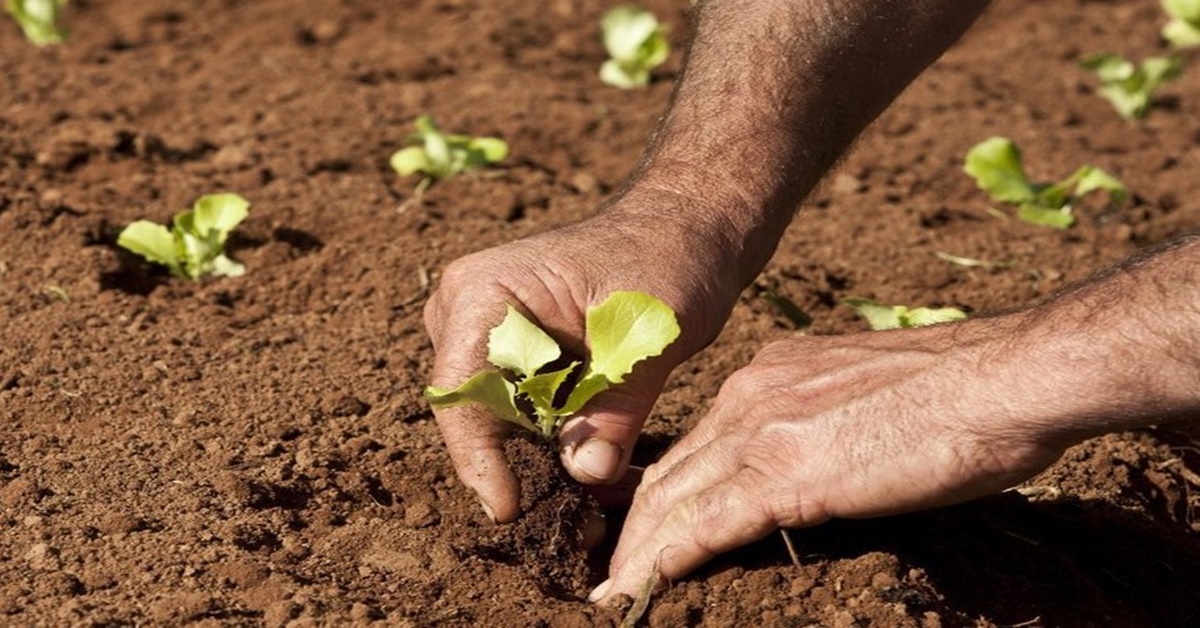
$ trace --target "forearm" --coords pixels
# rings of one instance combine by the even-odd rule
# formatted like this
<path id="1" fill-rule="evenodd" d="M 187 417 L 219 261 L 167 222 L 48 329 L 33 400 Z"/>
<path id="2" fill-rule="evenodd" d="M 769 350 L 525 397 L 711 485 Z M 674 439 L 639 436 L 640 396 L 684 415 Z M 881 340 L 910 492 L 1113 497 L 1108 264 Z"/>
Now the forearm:
<path id="1" fill-rule="evenodd" d="M 642 205 L 648 211 L 687 221 L 721 240 L 720 246 L 731 253 L 740 286 L 752 280 L 773 252 L 796 207 L 857 135 L 926 67 L 963 33 L 987 4 L 986 0 L 711 0 L 700 5 L 692 47 L 671 105 L 630 184 L 631 193 L 664 193 L 694 201 L 664 209 L 651 201 Z"/>
<path id="2" fill-rule="evenodd" d="M 1027 356 L 1025 365 L 1012 364 L 1014 372 L 1024 369 L 1020 390 L 1040 401 L 1039 416 L 1032 418 L 1039 433 L 1068 442 L 1101 433 L 1200 417 L 1200 234 L 1178 240 L 1158 251 L 1140 255 L 1022 314 L 1021 349 L 1009 354 Z"/>

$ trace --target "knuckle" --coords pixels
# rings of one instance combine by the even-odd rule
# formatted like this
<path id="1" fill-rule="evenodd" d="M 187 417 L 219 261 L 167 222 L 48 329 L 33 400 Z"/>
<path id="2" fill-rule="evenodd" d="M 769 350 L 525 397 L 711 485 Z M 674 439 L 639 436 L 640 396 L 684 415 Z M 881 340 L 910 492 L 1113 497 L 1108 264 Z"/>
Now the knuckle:
<path id="1" fill-rule="evenodd" d="M 633 501 L 636 506 L 643 507 L 653 507 L 661 498 L 663 492 L 662 487 L 662 470 L 657 467 L 660 465 L 651 465 L 645 469 L 642 482 L 635 488 Z"/>
<path id="2" fill-rule="evenodd" d="M 727 400 L 745 398 L 751 398 L 760 393 L 764 392 L 764 384 L 763 369 L 752 366 L 748 366 L 734 372 L 725 381 L 718 394 L 718 398 Z"/>
<path id="3" fill-rule="evenodd" d="M 735 498 L 729 491 L 703 493 L 690 501 L 676 512 L 690 530 L 693 541 L 700 550 L 709 555 L 718 554 L 760 537 L 776 526 L 776 522 L 758 494 L 743 493 Z"/>
<path id="4" fill-rule="evenodd" d="M 423 323 L 427 331 L 432 335 L 436 335 L 440 330 L 440 323 L 444 318 L 445 307 L 443 302 L 444 298 L 442 290 L 439 289 L 432 292 L 427 299 L 422 309 L 423 319 Z"/>
<path id="5" fill-rule="evenodd" d="M 748 480 L 749 485 L 755 487 L 755 493 L 766 516 L 777 525 L 783 527 L 800 527 L 813 525 L 828 519 L 814 486 L 814 479 L 820 480 L 820 474 L 813 472 L 801 442 L 790 430 L 767 428 L 745 447 L 742 472 Z"/>

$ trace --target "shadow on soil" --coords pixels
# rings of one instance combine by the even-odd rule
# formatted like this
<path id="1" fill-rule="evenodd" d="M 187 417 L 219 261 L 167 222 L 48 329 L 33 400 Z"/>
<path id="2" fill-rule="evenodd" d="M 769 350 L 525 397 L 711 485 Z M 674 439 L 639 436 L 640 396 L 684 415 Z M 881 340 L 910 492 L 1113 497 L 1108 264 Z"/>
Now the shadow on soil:
<path id="1" fill-rule="evenodd" d="M 945 599 L 941 604 L 1006 626 L 1036 620 L 1036 625 L 1186 625 L 1200 615 L 1200 544 L 1184 523 L 1164 524 L 1100 501 L 1063 500 L 1032 503 L 1014 492 L 930 512 L 874 520 L 837 521 L 791 534 L 802 561 L 851 559 L 875 551 L 895 554 L 908 568 L 921 568 Z M 740 552 L 735 561 L 744 566 L 786 566 L 789 561 L 777 534 Z M 932 600 L 903 600 L 921 607 Z M 726 568 L 719 559 L 709 570 Z"/>

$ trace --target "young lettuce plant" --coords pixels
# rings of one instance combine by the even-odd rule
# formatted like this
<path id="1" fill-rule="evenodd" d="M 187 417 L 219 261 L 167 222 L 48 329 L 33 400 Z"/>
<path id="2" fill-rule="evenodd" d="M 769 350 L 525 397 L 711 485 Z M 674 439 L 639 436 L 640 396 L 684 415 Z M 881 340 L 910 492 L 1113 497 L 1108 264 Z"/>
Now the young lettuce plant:
<path id="1" fill-rule="evenodd" d="M 67 4 L 67 0 L 7 0 L 5 7 L 7 13 L 16 21 L 29 41 L 39 46 L 62 43 L 66 39 L 67 31 L 60 24 L 62 8 Z"/>
<path id="2" fill-rule="evenodd" d="M 628 5 L 614 8 L 605 13 L 601 22 L 603 41 L 610 58 L 601 67 L 599 75 L 602 82 L 623 89 L 639 88 L 649 84 L 651 70 L 665 62 L 671 51 L 663 29 L 655 16 L 651 12 L 636 6 Z"/>
<path id="3" fill-rule="evenodd" d="M 1020 151 L 1011 140 L 1001 137 L 992 137 L 972 147 L 966 155 L 964 171 L 973 178 L 980 189 L 988 193 L 995 202 L 1016 204 L 1018 218 L 1029 223 L 1063 229 L 1070 227 L 1076 221 L 1071 209 L 1074 202 L 1093 191 L 1102 190 L 1108 192 L 1110 205 L 1116 207 L 1124 203 L 1128 193 L 1125 186 L 1113 176 L 1097 168 L 1085 164 L 1064 180 L 1051 184 L 1034 183 L 1025 174 Z"/>
<path id="4" fill-rule="evenodd" d="M 413 123 L 417 130 L 406 139 L 408 146 L 397 151 L 390 158 L 390 165 L 401 177 L 421 172 L 425 176 L 418 185 L 418 195 L 434 181 L 451 177 L 465 170 L 483 167 L 503 161 L 508 155 L 508 145 L 500 139 L 489 137 L 477 137 L 443 133 L 429 114 L 423 114 Z"/>
<path id="5" fill-rule="evenodd" d="M 842 299 L 842 303 L 853 308 L 860 317 L 867 321 L 872 330 L 882 330 L 917 327 L 965 319 L 968 315 L 956 308 L 927 308 L 923 307 L 911 308 L 901 305 L 884 305 L 865 298 L 848 297 Z"/>
<path id="6" fill-rule="evenodd" d="M 495 416 L 550 439 L 570 416 L 576 413 L 593 397 L 613 385 L 622 383 L 637 362 L 658 355 L 678 337 L 680 330 L 673 309 L 653 296 L 642 292 L 618 291 L 609 295 L 604 302 L 587 310 L 584 328 L 591 358 L 581 374 L 569 384 L 580 364 L 576 361 L 561 369 L 551 366 L 562 357 L 562 350 L 550 336 L 509 304 L 505 320 L 489 332 L 488 361 L 498 368 L 482 370 L 454 389 L 427 387 L 424 394 L 434 408 L 473 404 L 483 405 Z"/>
<path id="7" fill-rule="evenodd" d="M 237 194 L 225 193 L 204 196 L 197 200 L 191 210 L 174 215 L 172 229 L 147 220 L 139 220 L 127 226 L 118 236 L 118 245 L 152 262 L 166 266 L 174 276 L 197 280 L 205 275 L 222 276 L 239 276 L 245 273 L 244 266 L 224 256 L 224 248 L 228 235 L 248 214 L 249 202 Z"/>
<path id="8" fill-rule="evenodd" d="M 1100 81 L 1099 94 L 1110 102 L 1122 117 L 1130 120 L 1143 118 L 1150 109 L 1154 92 L 1162 85 L 1177 78 L 1182 73 L 1183 63 L 1179 57 L 1154 57 L 1145 59 L 1141 64 L 1136 64 L 1118 55 L 1109 53 L 1101 53 L 1084 58 L 1079 65 L 1094 73 Z"/>
<path id="9" fill-rule="evenodd" d="M 1174 48 L 1186 48 L 1200 45 L 1200 0 L 1162 0 L 1162 6 L 1171 19 L 1162 29 L 1162 35 Z"/>

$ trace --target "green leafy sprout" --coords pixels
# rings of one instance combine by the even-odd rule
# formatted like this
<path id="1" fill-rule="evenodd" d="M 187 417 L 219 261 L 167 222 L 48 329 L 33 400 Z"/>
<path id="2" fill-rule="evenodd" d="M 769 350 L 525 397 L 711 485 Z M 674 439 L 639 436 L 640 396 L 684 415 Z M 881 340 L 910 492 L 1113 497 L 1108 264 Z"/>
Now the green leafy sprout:
<path id="1" fill-rule="evenodd" d="M 1094 73 L 1100 81 L 1099 94 L 1110 102 L 1122 117 L 1130 120 L 1143 118 L 1150 109 L 1154 92 L 1165 83 L 1175 80 L 1182 73 L 1183 61 L 1178 57 L 1150 57 L 1137 64 L 1113 53 L 1099 53 L 1085 58 L 1079 63 L 1082 67 Z"/>
<path id="2" fill-rule="evenodd" d="M 508 156 L 509 146 L 498 138 L 443 133 L 429 114 L 423 114 L 414 123 L 416 131 L 406 139 L 407 146 L 395 152 L 390 158 L 390 165 L 401 177 L 421 172 L 424 176 L 418 187 L 418 194 L 434 181 L 449 178 L 469 169 L 480 168 L 503 161 Z"/>
<path id="3" fill-rule="evenodd" d="M 1162 6 L 1171 19 L 1162 29 L 1162 35 L 1174 48 L 1186 48 L 1200 45 L 1200 0 L 1162 0 Z"/>
<path id="4" fill-rule="evenodd" d="M 448 389 L 428 386 L 424 394 L 435 409 L 470 404 L 482 405 L 495 416 L 550 439 L 570 416 L 577 412 L 596 395 L 614 385 L 622 383 L 637 362 L 660 354 L 678 337 L 680 330 L 674 311 L 662 301 L 644 292 L 619 291 L 611 293 L 601 304 L 587 308 L 585 333 L 591 356 L 586 367 L 577 375 L 581 362 L 575 361 L 561 368 L 562 350 L 555 340 L 510 304 L 504 320 L 489 332 L 488 361 L 497 368 L 478 372 L 456 388 Z"/>
<path id="5" fill-rule="evenodd" d="M 842 303 L 854 309 L 856 313 L 868 323 L 873 331 L 918 327 L 965 319 L 968 315 L 958 308 L 949 307 L 943 308 L 909 307 L 901 305 L 884 305 L 865 298 L 849 297 L 842 299 Z"/>
<path id="6" fill-rule="evenodd" d="M 610 57 L 601 67 L 599 75 L 603 83 L 623 89 L 639 88 L 649 84 L 651 70 L 665 62 L 669 55 L 670 48 L 663 28 L 653 13 L 632 4 L 614 8 L 605 13 L 601 21 L 602 34 L 604 45 Z"/>
<path id="7" fill-rule="evenodd" d="M 36 45 L 41 46 L 63 43 L 68 32 L 60 24 L 62 9 L 67 5 L 67 0 L 7 0 L 5 6 L 6 11 L 19 25 L 27 39 Z"/>
<path id="8" fill-rule="evenodd" d="M 1098 168 L 1084 165 L 1064 180 L 1051 184 L 1034 183 L 1025 174 L 1020 150 L 1011 140 L 1001 137 L 992 137 L 972 147 L 965 157 L 964 171 L 973 178 L 980 189 L 988 193 L 994 201 L 1016 205 L 1018 218 L 1029 223 L 1061 229 L 1069 228 L 1076 221 L 1071 208 L 1077 200 L 1094 191 L 1108 191 L 1110 206 L 1117 207 L 1122 205 L 1127 197 L 1127 189 L 1118 179 Z"/>
<path id="9" fill-rule="evenodd" d="M 245 267 L 225 256 L 224 247 L 229 234 L 248 214 L 249 202 L 237 194 L 224 193 L 204 196 L 197 200 L 192 209 L 175 215 L 170 231 L 165 226 L 146 220 L 139 220 L 127 226 L 118 236 L 117 244 L 151 262 L 166 266 L 174 276 L 196 280 L 207 275 L 232 277 L 244 274 Z"/>

